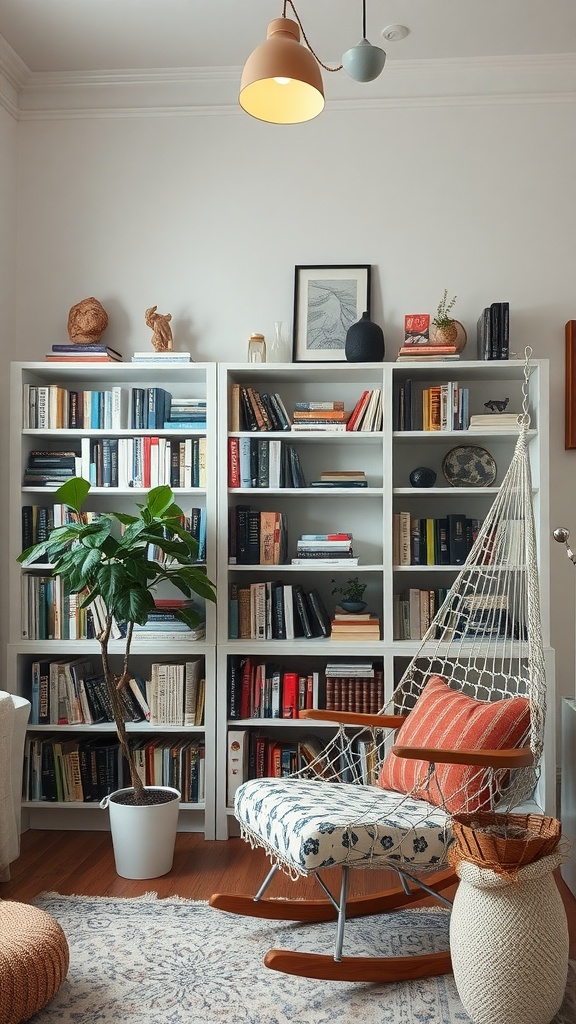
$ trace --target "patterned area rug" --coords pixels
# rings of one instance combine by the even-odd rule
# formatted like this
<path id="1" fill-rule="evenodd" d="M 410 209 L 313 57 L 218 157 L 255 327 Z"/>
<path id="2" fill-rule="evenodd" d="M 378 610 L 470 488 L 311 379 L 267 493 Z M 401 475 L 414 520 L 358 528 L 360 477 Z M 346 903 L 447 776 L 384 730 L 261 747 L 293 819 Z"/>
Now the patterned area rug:
<path id="1" fill-rule="evenodd" d="M 140 899 L 93 898 L 44 894 L 34 902 L 57 919 L 67 935 L 71 956 L 69 975 L 52 1003 L 33 1018 L 33 1024 L 192 1024 L 208 1022 L 231 1024 L 348 1024 L 356 1019 L 364 1024 L 471 1024 L 461 1004 L 451 975 L 397 984 L 336 983 L 296 978 L 265 969 L 261 960 L 269 947 L 333 952 L 334 924 L 301 925 L 244 918 L 213 910 L 205 903 L 174 899 L 157 899 L 154 893 Z M 345 946 L 357 955 L 398 954 L 445 949 L 448 944 L 448 912 L 441 910 L 415 910 L 349 921 Z M 566 1000 L 553 1024 L 573 1024 L 576 1020 L 576 970 L 571 965 Z"/>

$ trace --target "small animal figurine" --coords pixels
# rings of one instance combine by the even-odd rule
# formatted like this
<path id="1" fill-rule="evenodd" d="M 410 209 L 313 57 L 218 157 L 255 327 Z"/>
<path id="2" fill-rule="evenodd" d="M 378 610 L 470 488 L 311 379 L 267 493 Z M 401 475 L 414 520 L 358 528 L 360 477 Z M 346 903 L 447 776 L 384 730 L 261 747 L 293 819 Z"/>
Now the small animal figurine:
<path id="1" fill-rule="evenodd" d="M 485 408 L 492 412 L 497 412 L 501 413 L 504 412 L 509 402 L 509 398 L 508 397 L 503 400 L 490 400 L 484 403 Z"/>
<path id="2" fill-rule="evenodd" d="M 145 313 L 145 324 L 153 330 L 151 342 L 156 351 L 173 351 L 173 341 L 172 332 L 169 324 L 172 318 L 171 314 L 162 315 L 157 313 L 157 305 L 147 309 Z"/>

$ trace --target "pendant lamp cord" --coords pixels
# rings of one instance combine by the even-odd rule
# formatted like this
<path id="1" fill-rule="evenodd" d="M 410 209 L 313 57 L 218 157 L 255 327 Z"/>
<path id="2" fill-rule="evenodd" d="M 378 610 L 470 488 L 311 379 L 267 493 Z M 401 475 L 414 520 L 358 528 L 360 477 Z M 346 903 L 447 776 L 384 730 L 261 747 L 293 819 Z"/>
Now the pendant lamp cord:
<path id="1" fill-rule="evenodd" d="M 293 12 L 302 34 L 302 36 L 308 48 L 320 66 L 325 70 L 329 72 L 335 72 L 343 69 L 343 64 L 335 67 L 328 66 L 322 62 L 312 47 L 307 37 L 299 16 L 292 0 L 284 0 L 282 17 L 286 19 L 286 8 L 289 5 Z M 364 10 L 364 21 L 365 19 L 365 8 Z M 365 6 L 365 0 L 363 0 L 364 4 Z"/>

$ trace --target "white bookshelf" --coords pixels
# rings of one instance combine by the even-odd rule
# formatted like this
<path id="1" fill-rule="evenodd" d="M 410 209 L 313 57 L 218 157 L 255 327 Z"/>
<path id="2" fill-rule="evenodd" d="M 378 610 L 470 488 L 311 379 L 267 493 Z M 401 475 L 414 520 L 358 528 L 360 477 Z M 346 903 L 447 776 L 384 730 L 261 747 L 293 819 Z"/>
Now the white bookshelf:
<path id="1" fill-rule="evenodd" d="M 206 660 L 206 706 L 203 732 L 206 749 L 206 805 L 184 806 L 178 827 L 222 839 L 235 832 L 233 812 L 226 804 L 228 729 L 252 729 L 283 740 L 327 728 L 310 721 L 273 719 L 228 720 L 228 662 L 232 656 L 249 655 L 278 663 L 283 671 L 322 672 L 329 657 L 372 656 L 382 661 L 386 696 L 390 695 L 419 642 L 394 639 L 393 595 L 406 587 L 449 587 L 459 569 L 454 566 L 395 566 L 392 561 L 392 527 L 394 511 L 411 510 L 415 516 L 441 516 L 455 510 L 480 519 L 487 512 L 509 463 L 517 436 L 514 430 L 500 433 L 393 431 L 393 394 L 398 381 L 411 378 L 416 396 L 420 387 L 455 380 L 470 390 L 470 413 L 482 413 L 487 400 L 509 397 L 509 410 L 520 409 L 525 364 L 521 361 L 440 363 L 200 364 L 163 368 L 118 364 L 15 363 L 12 367 L 10 545 L 9 583 L 11 595 L 8 689 L 28 696 L 30 663 L 37 657 L 61 658 L 100 651 L 95 641 L 22 641 L 19 599 L 22 569 L 16 560 L 21 548 L 21 505 L 50 499 L 48 487 L 33 495 L 20 487 L 27 451 L 42 446 L 55 447 L 66 437 L 71 446 L 84 431 L 22 431 L 22 383 L 46 382 L 79 387 L 158 385 L 177 395 L 205 393 L 208 401 L 206 489 L 175 496 L 183 508 L 205 501 L 207 513 L 207 570 L 219 589 L 216 609 L 208 607 L 206 641 L 183 646 L 137 643 L 132 645 L 137 667 L 156 661 L 203 654 Z M 279 393 L 290 414 L 296 401 L 341 399 L 352 409 L 364 389 L 383 389 L 383 429 L 374 433 L 266 432 L 255 436 L 292 443 L 298 450 L 307 483 L 325 469 L 364 469 L 369 483 L 364 489 L 276 488 L 228 488 L 229 395 L 233 383 Z M 228 600 L 230 583 L 276 580 L 318 588 L 330 615 L 337 601 L 331 594 L 333 577 L 340 582 L 357 575 L 367 584 L 366 601 L 381 620 L 381 640 L 367 644 L 311 639 L 253 641 L 229 639 Z M 236 504 L 251 504 L 255 509 L 284 511 L 288 520 L 288 558 L 293 556 L 300 533 L 352 532 L 359 565 L 353 567 L 228 565 L 229 508 Z M 546 748 L 538 801 L 548 813 L 555 813 L 555 738 L 554 654 L 549 645 L 549 591 L 548 362 L 534 360 L 529 383 L 530 449 L 546 665 L 549 683 Z M 495 485 L 485 488 L 453 488 L 443 478 L 441 464 L 446 451 L 460 443 L 486 447 L 498 464 Z M 24 828 L 107 828 L 107 817 L 91 805 L 39 805 L 23 807 Z M 93 488 L 90 495 L 96 509 L 129 507 L 139 493 Z M 434 488 L 412 488 L 408 473 L 421 464 L 437 470 Z M 145 723 L 129 727 L 136 732 L 150 729 Z"/>
<path id="2" fill-rule="evenodd" d="M 233 813 L 226 800 L 228 729 L 258 730 L 276 739 L 290 739 L 303 732 L 321 733 L 322 726 L 307 720 L 286 721 L 281 719 L 227 720 L 228 661 L 237 654 L 279 663 L 283 671 L 321 671 L 330 657 L 372 656 L 383 661 L 385 696 L 389 696 L 420 642 L 395 639 L 393 627 L 393 595 L 406 587 L 449 587 L 460 569 L 456 566 L 396 566 L 392 560 L 392 527 L 394 511 L 408 510 L 415 516 L 441 517 L 454 510 L 481 520 L 486 515 L 511 460 L 518 431 L 393 431 L 393 396 L 398 382 L 410 378 L 413 383 L 413 401 L 419 401 L 422 388 L 452 380 L 469 389 L 471 414 L 485 413 L 484 402 L 509 397 L 508 411 L 521 410 L 524 363 L 520 361 L 496 362 L 348 364 L 235 364 L 219 366 L 218 478 L 219 482 L 218 565 L 218 698 L 217 725 L 216 834 L 220 839 L 235 832 Z M 280 394 L 290 414 L 296 401 L 344 399 L 346 409 L 352 409 L 365 388 L 383 388 L 383 430 L 374 433 L 266 432 L 255 436 L 281 439 L 297 446 L 307 482 L 325 469 L 364 469 L 369 487 L 351 490 L 228 488 L 228 452 L 230 394 L 233 383 Z M 381 640 L 367 644 L 335 642 L 327 639 L 265 640 L 228 640 L 228 595 L 231 582 L 277 579 L 287 583 L 299 581 L 305 588 L 318 587 L 330 615 L 338 599 L 331 596 L 331 580 L 357 576 L 368 584 L 365 596 L 370 610 L 381 618 Z M 283 510 L 288 516 L 288 558 L 295 554 L 296 539 L 303 533 L 352 532 L 359 565 L 348 568 L 313 566 L 232 566 L 228 564 L 228 507 L 240 503 L 249 504 L 260 510 Z M 540 571 L 541 603 L 549 687 L 546 752 L 538 800 L 551 814 L 554 807 L 554 658 L 549 646 L 548 539 L 548 362 L 533 361 L 528 391 L 531 422 L 529 442 Z M 457 444 L 472 444 L 487 448 L 497 463 L 497 477 L 491 487 L 454 488 L 444 480 L 441 467 L 444 455 Z M 435 469 L 438 478 L 433 488 L 412 488 L 408 474 L 419 465 Z"/>
<path id="3" fill-rule="evenodd" d="M 192 507 L 205 507 L 207 520 L 206 567 L 210 579 L 216 578 L 216 402 L 216 369 L 214 364 L 138 365 L 127 363 L 73 363 L 32 362 L 11 364 L 11 421 L 10 472 L 11 486 L 9 542 L 10 558 L 9 575 L 11 592 L 8 656 L 9 689 L 29 698 L 31 688 L 30 671 L 33 660 L 54 660 L 90 655 L 96 671 L 100 665 L 100 648 L 96 640 L 23 640 L 20 598 L 23 570 L 16 559 L 22 549 L 22 506 L 28 504 L 51 505 L 56 486 L 22 487 L 22 477 L 28 454 L 32 449 L 67 449 L 79 451 L 82 438 L 121 437 L 143 435 L 172 438 L 206 436 L 206 487 L 173 487 L 175 500 L 185 512 Z M 205 742 L 205 799 L 197 803 L 182 803 L 178 828 L 183 831 L 202 831 L 207 839 L 215 836 L 215 805 L 213 781 L 216 771 L 216 612 L 208 602 L 205 640 L 195 642 L 160 639 L 135 639 L 131 646 L 133 671 L 146 679 L 153 661 L 180 661 L 204 657 L 206 685 L 204 724 L 200 727 L 151 726 L 148 722 L 128 723 L 128 732 L 137 739 L 180 736 Z M 108 390 L 115 386 L 122 387 L 124 418 L 118 429 L 23 429 L 23 385 L 58 385 L 68 390 Z M 206 430 L 131 429 L 126 418 L 131 388 L 163 387 L 175 397 L 206 397 L 207 409 Z M 94 803 L 23 802 L 23 827 L 107 830 L 109 816 Z M 143 488 L 92 487 L 85 507 L 97 511 L 133 511 L 146 492 Z M 114 735 L 113 723 L 81 726 L 28 725 L 34 734 L 56 735 L 59 739 Z M 110 643 L 111 663 L 119 669 L 124 642 L 116 641 Z"/>

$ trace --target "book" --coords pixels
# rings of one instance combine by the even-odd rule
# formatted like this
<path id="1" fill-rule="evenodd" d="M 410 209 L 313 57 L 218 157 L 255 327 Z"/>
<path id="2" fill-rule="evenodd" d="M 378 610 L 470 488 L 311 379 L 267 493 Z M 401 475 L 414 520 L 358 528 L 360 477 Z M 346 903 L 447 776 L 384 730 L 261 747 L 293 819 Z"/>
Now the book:
<path id="1" fill-rule="evenodd" d="M 168 350 L 170 351 L 138 351 L 133 353 L 131 357 L 131 362 L 148 363 L 163 363 L 169 365 L 173 363 L 188 363 L 192 361 L 191 353 L 182 351 Z"/>
<path id="2" fill-rule="evenodd" d="M 407 355 L 417 357 L 429 355 L 453 355 L 458 351 L 455 345 L 414 344 L 402 346 L 399 350 L 399 355 Z"/>
<path id="3" fill-rule="evenodd" d="M 64 344 L 52 344 L 51 349 L 52 353 L 57 353 L 82 357 L 97 354 L 107 355 L 112 357 L 117 360 L 122 360 L 123 357 L 121 353 L 106 344 L 94 343 L 66 343 Z"/>
<path id="4" fill-rule="evenodd" d="M 456 361 L 460 359 L 460 354 L 447 354 L 443 355 L 437 354 L 421 353 L 417 355 L 399 355 L 396 360 L 396 362 L 404 362 L 451 361 Z"/>

